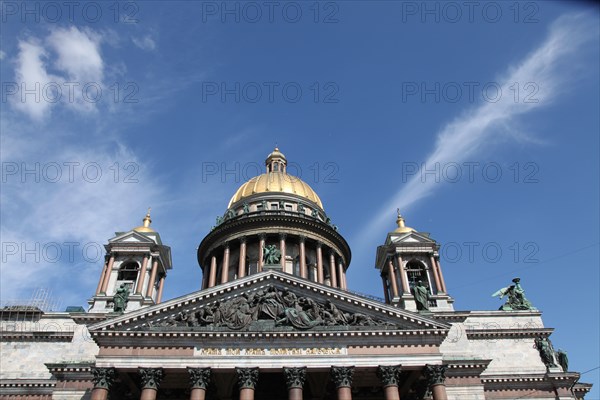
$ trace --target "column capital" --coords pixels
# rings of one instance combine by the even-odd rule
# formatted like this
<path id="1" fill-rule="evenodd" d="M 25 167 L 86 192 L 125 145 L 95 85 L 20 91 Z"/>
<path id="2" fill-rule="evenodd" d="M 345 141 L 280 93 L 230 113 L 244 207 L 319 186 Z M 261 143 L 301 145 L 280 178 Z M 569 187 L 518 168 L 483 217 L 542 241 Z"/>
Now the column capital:
<path id="1" fill-rule="evenodd" d="M 341 367 L 331 366 L 331 375 L 334 382 L 337 388 L 346 387 L 351 387 L 352 383 L 354 367 Z"/>
<path id="2" fill-rule="evenodd" d="M 298 237 L 299 243 L 304 243 L 306 240 L 306 236 L 302 235 L 299 235 Z"/>
<path id="3" fill-rule="evenodd" d="M 285 240 L 287 237 L 287 233 L 279 233 L 279 236 L 280 240 Z"/>
<path id="4" fill-rule="evenodd" d="M 258 235 L 259 239 L 264 240 L 266 240 L 266 234 L 264 233 L 259 233 Z"/>
<path id="5" fill-rule="evenodd" d="M 102 368 L 92 367 L 91 372 L 93 376 L 92 380 L 94 384 L 94 388 L 98 388 L 109 389 L 113 383 L 116 375 L 116 371 L 115 368 Z"/>
<path id="6" fill-rule="evenodd" d="M 195 368 L 187 367 L 188 372 L 190 381 L 190 386 L 193 390 L 193 388 L 207 389 L 209 385 L 210 381 L 211 373 L 211 368 Z"/>
<path id="7" fill-rule="evenodd" d="M 322 248 L 323 247 L 323 243 L 321 241 L 317 241 L 316 243 L 316 247 L 318 248 Z"/>
<path id="8" fill-rule="evenodd" d="M 158 390 L 161 382 L 164 377 L 164 372 L 162 368 L 139 368 L 139 373 L 141 380 L 142 385 L 142 389 L 153 389 Z"/>
<path id="9" fill-rule="evenodd" d="M 225 241 L 223 244 L 224 249 L 227 250 L 228 250 L 230 246 L 230 242 L 229 241 Z"/>
<path id="10" fill-rule="evenodd" d="M 284 367 L 283 370 L 286 383 L 288 390 L 294 388 L 303 388 L 305 381 L 306 377 L 306 373 L 307 367 Z"/>
<path id="11" fill-rule="evenodd" d="M 381 381 L 385 387 L 390 386 L 397 386 L 400 380 L 401 366 L 379 366 L 376 373 L 378 377 Z"/>
<path id="12" fill-rule="evenodd" d="M 239 389 L 255 389 L 258 379 L 259 375 L 259 371 L 258 367 L 252 368 L 244 368 L 236 367 L 235 369 L 237 376 Z"/>
<path id="13" fill-rule="evenodd" d="M 246 243 L 247 241 L 247 236 L 241 236 L 239 239 L 240 243 Z"/>
<path id="14" fill-rule="evenodd" d="M 445 376 L 446 366 L 442 365 L 425 365 L 425 373 L 428 385 L 431 386 L 442 384 L 444 384 L 445 380 Z"/>

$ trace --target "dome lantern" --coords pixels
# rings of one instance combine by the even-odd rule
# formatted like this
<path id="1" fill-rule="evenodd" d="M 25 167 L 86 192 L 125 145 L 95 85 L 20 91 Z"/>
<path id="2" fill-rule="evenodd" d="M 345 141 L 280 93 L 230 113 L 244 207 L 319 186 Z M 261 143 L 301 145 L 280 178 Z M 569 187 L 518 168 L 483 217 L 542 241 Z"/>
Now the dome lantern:
<path id="1" fill-rule="evenodd" d="M 267 173 L 275 172 L 279 172 L 286 173 L 287 160 L 284 154 L 280 152 L 278 147 L 275 147 L 274 151 L 268 155 L 265 161 L 266 169 Z"/>

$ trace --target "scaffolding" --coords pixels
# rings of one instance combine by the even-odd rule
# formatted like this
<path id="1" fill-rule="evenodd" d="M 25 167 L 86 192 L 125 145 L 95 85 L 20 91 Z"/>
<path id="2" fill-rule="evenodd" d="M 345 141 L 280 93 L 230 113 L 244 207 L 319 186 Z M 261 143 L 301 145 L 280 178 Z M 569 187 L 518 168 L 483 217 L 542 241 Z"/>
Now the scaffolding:
<path id="1" fill-rule="evenodd" d="M 56 312 L 60 310 L 61 304 L 62 302 L 60 298 L 54 298 L 50 289 L 46 288 L 36 288 L 29 300 L 20 299 L 3 301 L 1 309 L 3 320 L 24 321 L 32 321 L 38 319 L 42 313 Z"/>

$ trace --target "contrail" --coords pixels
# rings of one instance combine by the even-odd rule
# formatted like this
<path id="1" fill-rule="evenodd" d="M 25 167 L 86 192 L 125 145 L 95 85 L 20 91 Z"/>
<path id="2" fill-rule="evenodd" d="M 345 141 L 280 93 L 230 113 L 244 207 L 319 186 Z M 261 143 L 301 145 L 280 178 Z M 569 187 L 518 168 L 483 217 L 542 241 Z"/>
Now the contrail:
<path id="1" fill-rule="evenodd" d="M 580 14 L 566 14 L 554 21 L 544 42 L 516 65 L 509 68 L 497 82 L 502 94 L 497 101 L 484 103 L 466 112 L 445 125 L 438 134 L 435 146 L 422 165 L 431 170 L 438 162 L 441 166 L 450 163 L 460 164 L 482 152 L 490 143 L 500 135 L 522 140 L 527 138 L 510 129 L 515 118 L 551 103 L 564 91 L 567 83 L 575 79 L 573 67 L 577 59 L 576 55 L 587 41 L 598 37 L 598 29 L 591 17 Z M 432 194 L 441 185 L 433 179 L 421 180 L 421 171 L 417 171 L 408 181 L 377 213 L 359 235 L 357 242 L 363 243 L 386 233 L 397 207 L 404 212 L 416 202 Z M 510 87 L 516 83 L 521 89 L 528 85 L 528 98 L 522 92 L 517 99 Z"/>

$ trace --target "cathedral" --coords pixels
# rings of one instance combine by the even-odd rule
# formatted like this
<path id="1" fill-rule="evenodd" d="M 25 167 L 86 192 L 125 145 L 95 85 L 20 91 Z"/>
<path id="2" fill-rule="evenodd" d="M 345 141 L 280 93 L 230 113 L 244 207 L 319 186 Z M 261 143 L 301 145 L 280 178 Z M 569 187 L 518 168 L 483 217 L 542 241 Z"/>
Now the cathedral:
<path id="1" fill-rule="evenodd" d="M 14 305 L 1 308 L 1 344 L 0 400 L 142 399 L 238 400 L 400 400 L 583 399 L 592 385 L 579 382 L 580 374 L 569 370 L 566 354 L 551 347 L 552 328 L 544 327 L 540 312 L 528 301 L 518 278 L 496 294 L 507 301 L 498 311 L 455 311 L 451 286 L 447 288 L 439 255 L 440 245 L 426 233 L 408 227 L 398 212 L 396 230 L 382 235 L 382 244 L 374 250 L 376 271 L 381 280 L 382 298 L 352 292 L 346 278 L 352 255 L 349 245 L 327 215 L 318 194 L 302 180 L 287 173 L 287 159 L 277 147 L 265 160 L 265 172 L 244 183 L 233 195 L 225 211 L 198 246 L 197 259 L 203 275 L 199 290 L 174 299 L 163 299 L 163 289 L 172 266 L 171 249 L 152 226 L 150 210 L 139 227 L 117 234 L 107 242 L 105 261 L 87 310 L 72 307 L 63 312 L 50 312 L 31 305 Z"/>

